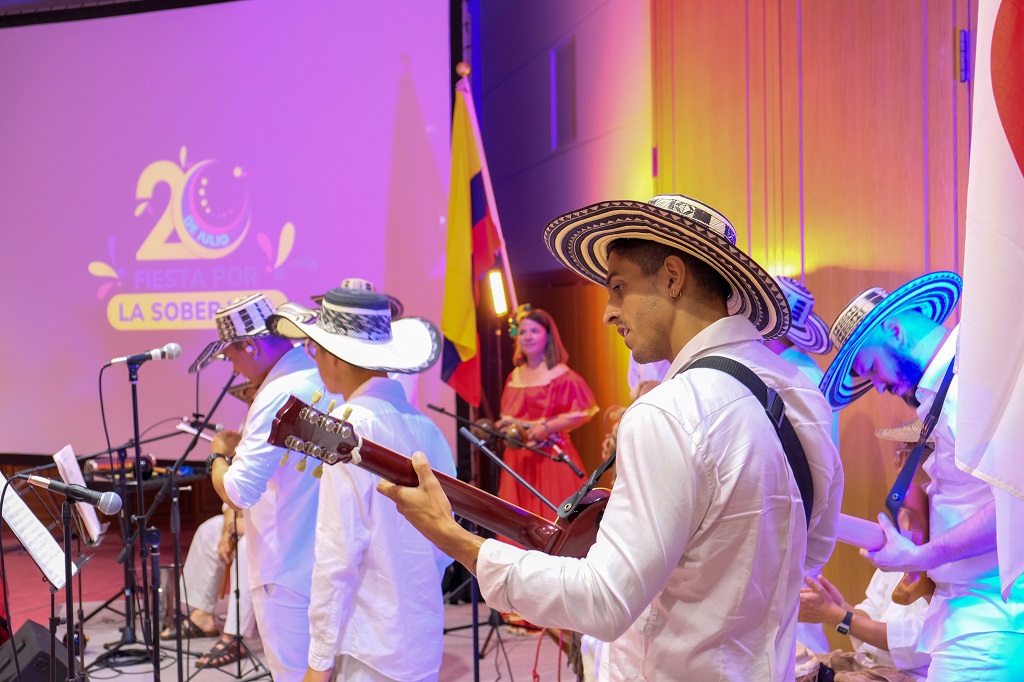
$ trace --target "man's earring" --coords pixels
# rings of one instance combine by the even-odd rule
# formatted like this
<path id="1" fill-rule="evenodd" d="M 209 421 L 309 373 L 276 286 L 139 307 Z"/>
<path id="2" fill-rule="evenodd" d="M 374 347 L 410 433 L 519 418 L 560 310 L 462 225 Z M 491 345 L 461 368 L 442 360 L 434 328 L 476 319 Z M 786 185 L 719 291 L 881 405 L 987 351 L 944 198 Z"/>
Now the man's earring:
<path id="1" fill-rule="evenodd" d="M 251 344 L 247 344 L 245 348 L 246 352 L 251 355 L 253 360 L 258 360 L 260 356 L 258 351 L 255 346 L 256 345 Z"/>

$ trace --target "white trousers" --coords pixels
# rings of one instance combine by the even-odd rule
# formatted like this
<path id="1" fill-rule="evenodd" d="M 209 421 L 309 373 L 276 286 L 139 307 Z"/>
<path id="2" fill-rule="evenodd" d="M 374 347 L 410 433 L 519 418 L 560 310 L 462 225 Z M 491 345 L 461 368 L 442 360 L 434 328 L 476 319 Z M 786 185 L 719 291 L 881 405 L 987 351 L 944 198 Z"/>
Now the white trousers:
<path id="1" fill-rule="evenodd" d="M 928 682 L 1007 682 L 1024 680 L 1024 583 L 1015 584 L 1008 602 L 1001 600 L 998 574 L 993 575 L 971 584 L 938 584 L 930 604 L 921 640 L 930 645 L 932 658 L 927 677 Z"/>
<path id="2" fill-rule="evenodd" d="M 354 657 L 347 655 L 342 655 L 335 658 L 335 665 L 331 678 L 332 682 L 436 682 L 438 677 L 434 676 L 414 681 L 397 681 L 382 674 Z"/>
<path id="3" fill-rule="evenodd" d="M 188 613 L 194 608 L 213 614 L 216 607 L 226 568 L 218 555 L 218 546 L 224 527 L 224 516 L 220 514 L 209 519 L 197 528 L 182 570 L 181 590 L 182 598 Z M 230 635 L 239 634 L 237 624 L 241 623 L 241 635 L 250 638 L 256 636 L 256 620 L 253 610 L 251 592 L 248 586 L 247 542 L 244 534 L 239 540 L 235 558 L 230 569 L 230 591 L 227 598 L 228 610 L 223 632 Z M 243 586 L 236 604 L 235 591 L 239 584 Z M 240 580 L 236 581 L 236 565 L 238 569 Z"/>
<path id="4" fill-rule="evenodd" d="M 274 682 L 301 682 L 308 668 L 308 652 L 310 644 L 309 597 L 298 593 L 282 585 L 271 584 L 255 588 L 252 592 L 252 602 L 262 639 L 263 647 Z"/>

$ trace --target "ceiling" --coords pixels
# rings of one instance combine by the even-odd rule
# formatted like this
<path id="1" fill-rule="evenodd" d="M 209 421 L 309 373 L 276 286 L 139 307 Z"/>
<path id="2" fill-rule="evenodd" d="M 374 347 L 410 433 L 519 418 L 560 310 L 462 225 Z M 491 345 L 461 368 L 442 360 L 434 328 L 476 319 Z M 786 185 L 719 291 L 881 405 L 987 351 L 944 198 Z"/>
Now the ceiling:
<path id="1" fill-rule="evenodd" d="M 161 10 L 231 1 L 233 0 L 31 0 L 0 0 L 0 28 L 32 24 L 79 20 Z"/>

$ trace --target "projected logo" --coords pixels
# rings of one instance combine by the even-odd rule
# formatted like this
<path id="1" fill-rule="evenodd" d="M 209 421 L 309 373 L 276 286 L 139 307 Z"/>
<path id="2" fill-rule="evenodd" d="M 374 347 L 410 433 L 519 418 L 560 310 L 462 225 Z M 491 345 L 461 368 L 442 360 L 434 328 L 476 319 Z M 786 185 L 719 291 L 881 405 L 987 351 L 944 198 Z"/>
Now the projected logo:
<path id="1" fill-rule="evenodd" d="M 88 265 L 89 272 L 102 280 L 96 294 L 101 301 L 116 289 L 130 288 L 134 291 L 114 294 L 107 303 L 107 318 L 115 330 L 185 329 L 213 328 L 213 316 L 220 306 L 235 298 L 259 289 L 277 305 L 287 300 L 283 294 L 260 283 L 269 272 L 278 275 L 290 256 L 295 238 L 295 226 L 287 221 L 273 240 L 267 233 L 256 232 L 255 241 L 265 261 L 261 268 L 257 255 L 243 247 L 253 228 L 252 203 L 244 169 L 239 166 L 209 158 L 189 165 L 185 146 L 181 148 L 178 162 L 162 160 L 151 163 L 140 174 L 136 188 L 135 220 L 148 230 L 134 254 L 135 268 L 119 266 L 117 237 L 113 234 L 108 241 L 109 263 L 95 260 Z M 192 261 L 184 264 L 164 265 L 168 261 Z"/>

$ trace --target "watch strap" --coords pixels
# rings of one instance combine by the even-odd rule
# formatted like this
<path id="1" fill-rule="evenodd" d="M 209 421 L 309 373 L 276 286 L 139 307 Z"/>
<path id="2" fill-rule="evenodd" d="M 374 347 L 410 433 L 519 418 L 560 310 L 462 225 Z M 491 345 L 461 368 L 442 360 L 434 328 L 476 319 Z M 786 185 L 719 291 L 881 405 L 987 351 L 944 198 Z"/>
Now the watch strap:
<path id="1" fill-rule="evenodd" d="M 853 613 L 852 611 L 847 611 L 841 623 L 836 626 L 836 631 L 841 634 L 845 635 L 849 634 L 852 623 Z"/>

